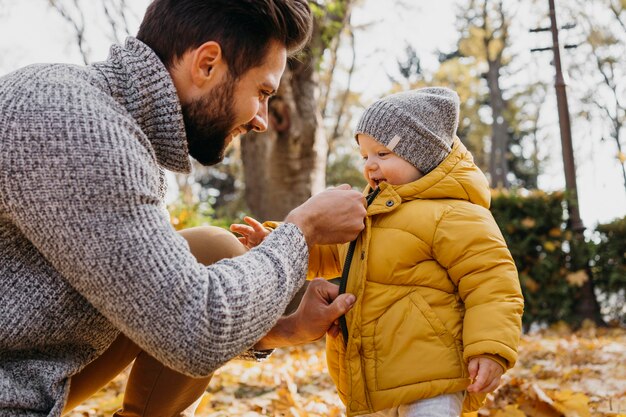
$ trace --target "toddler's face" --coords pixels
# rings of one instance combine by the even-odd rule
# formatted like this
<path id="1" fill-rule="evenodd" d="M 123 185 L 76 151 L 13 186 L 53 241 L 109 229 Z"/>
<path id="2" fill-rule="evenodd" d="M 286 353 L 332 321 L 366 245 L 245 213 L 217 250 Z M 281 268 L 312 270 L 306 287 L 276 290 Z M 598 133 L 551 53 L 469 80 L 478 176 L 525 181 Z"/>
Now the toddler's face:
<path id="1" fill-rule="evenodd" d="M 412 182 L 424 176 L 418 169 L 408 162 L 394 153 L 369 135 L 360 134 L 356 136 L 359 146 L 361 155 L 365 161 L 363 172 L 364 177 L 373 189 L 377 187 L 383 181 L 393 185 L 398 185 Z"/>

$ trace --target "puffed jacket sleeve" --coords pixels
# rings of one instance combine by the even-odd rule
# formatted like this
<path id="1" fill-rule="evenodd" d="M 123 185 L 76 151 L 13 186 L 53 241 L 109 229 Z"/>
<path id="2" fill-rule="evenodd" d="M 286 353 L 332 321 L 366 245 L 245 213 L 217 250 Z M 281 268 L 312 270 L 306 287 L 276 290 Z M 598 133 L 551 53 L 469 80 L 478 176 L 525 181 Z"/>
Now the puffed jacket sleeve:
<path id="1" fill-rule="evenodd" d="M 331 279 L 341 276 L 342 272 L 341 260 L 339 250 L 339 245 L 316 245 L 309 249 L 309 260 L 307 276 L 306 280 L 311 280 L 320 277 L 327 279 Z M 274 221 L 265 221 L 262 226 L 272 231 L 283 223 Z"/>
<path id="2" fill-rule="evenodd" d="M 513 367 L 517 358 L 517 352 L 521 331 L 521 322 L 523 310 L 523 299 L 517 272 L 514 262 L 503 237 L 492 215 L 486 208 L 473 204 L 461 204 L 450 208 L 442 217 L 434 234 L 433 247 L 434 255 L 438 262 L 447 269 L 450 278 L 458 288 L 458 292 L 465 305 L 465 314 L 463 326 L 464 360 L 468 362 L 470 358 L 481 355 L 496 355 L 504 360 L 507 369 Z"/>
<path id="3" fill-rule="evenodd" d="M 338 277 L 342 274 L 340 257 L 338 245 L 316 245 L 309 250 L 309 260 L 307 276 L 307 281 L 317 277 L 321 277 L 326 279 L 330 279 Z"/>

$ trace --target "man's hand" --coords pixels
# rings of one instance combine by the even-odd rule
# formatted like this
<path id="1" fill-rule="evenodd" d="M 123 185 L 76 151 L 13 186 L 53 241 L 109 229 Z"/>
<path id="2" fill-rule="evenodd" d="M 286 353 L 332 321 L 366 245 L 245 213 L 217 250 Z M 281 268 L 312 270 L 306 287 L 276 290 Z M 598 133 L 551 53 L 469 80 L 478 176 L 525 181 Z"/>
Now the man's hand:
<path id="1" fill-rule="evenodd" d="M 262 224 L 255 219 L 245 215 L 243 219 L 246 224 L 232 224 L 229 229 L 233 232 L 241 235 L 238 239 L 243 245 L 250 249 L 259 245 L 270 233 Z"/>
<path id="2" fill-rule="evenodd" d="M 349 185 L 345 184 L 335 188 L 331 188 L 313 196 L 304 203 L 290 212 L 286 218 L 284 223 L 295 223 L 303 233 L 309 247 L 319 244 L 345 243 L 355 239 L 364 227 L 364 220 L 366 213 L 366 206 L 365 199 L 360 192 L 352 190 Z"/>
<path id="3" fill-rule="evenodd" d="M 467 392 L 484 393 L 488 393 L 494 391 L 498 386 L 504 370 L 500 364 L 493 360 L 485 357 L 476 357 L 471 359 L 470 360 L 468 366 L 469 374 L 472 384 L 467 387 Z"/>
<path id="4" fill-rule="evenodd" d="M 338 295 L 339 289 L 336 285 L 319 278 L 311 281 L 296 312 L 289 316 L 281 318 L 273 329 L 255 345 L 255 349 L 262 350 L 297 345 L 314 341 L 320 338 L 327 332 L 335 337 L 339 331 L 337 322 L 339 317 L 346 313 L 354 305 L 355 297 L 351 294 L 344 294 Z"/>

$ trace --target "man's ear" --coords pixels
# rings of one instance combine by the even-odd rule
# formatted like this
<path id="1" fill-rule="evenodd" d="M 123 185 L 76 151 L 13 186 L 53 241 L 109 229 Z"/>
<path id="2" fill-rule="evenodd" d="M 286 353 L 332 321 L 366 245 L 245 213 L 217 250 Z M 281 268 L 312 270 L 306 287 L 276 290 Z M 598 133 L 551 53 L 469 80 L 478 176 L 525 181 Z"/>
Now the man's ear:
<path id="1" fill-rule="evenodd" d="M 207 41 L 191 52 L 192 56 L 190 73 L 192 82 L 196 87 L 203 88 L 208 83 L 213 83 L 221 78 L 221 72 L 228 69 L 223 59 L 221 47 L 216 41 Z"/>

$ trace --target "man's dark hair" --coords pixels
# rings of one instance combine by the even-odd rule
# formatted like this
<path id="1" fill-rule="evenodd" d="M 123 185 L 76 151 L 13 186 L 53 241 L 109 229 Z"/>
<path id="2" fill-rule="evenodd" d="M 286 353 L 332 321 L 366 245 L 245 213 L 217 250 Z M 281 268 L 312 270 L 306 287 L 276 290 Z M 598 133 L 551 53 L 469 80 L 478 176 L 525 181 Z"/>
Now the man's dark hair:
<path id="1" fill-rule="evenodd" d="M 312 28 L 312 15 L 306 0 L 155 0 L 149 5 L 136 37 L 153 49 L 168 69 L 186 52 L 212 40 L 220 44 L 224 58 L 232 75 L 237 78 L 250 69 L 262 65 L 273 40 L 285 46 L 289 54 L 293 54 L 302 48 L 309 40 Z"/>

